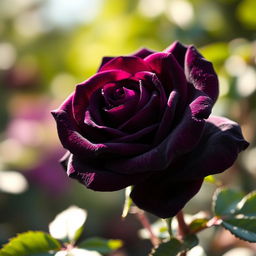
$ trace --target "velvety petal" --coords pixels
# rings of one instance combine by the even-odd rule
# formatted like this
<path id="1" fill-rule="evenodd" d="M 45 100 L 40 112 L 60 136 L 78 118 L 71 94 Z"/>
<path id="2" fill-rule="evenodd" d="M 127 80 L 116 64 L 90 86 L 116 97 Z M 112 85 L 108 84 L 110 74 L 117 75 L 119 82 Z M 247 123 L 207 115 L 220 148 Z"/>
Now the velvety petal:
<path id="1" fill-rule="evenodd" d="M 101 67 L 99 71 L 114 70 L 122 70 L 127 72 L 131 74 L 134 74 L 141 71 L 150 71 L 150 67 L 144 61 L 144 60 L 138 57 L 132 56 L 120 56 L 122 57 L 117 57 L 111 60 Z"/>
<path id="2" fill-rule="evenodd" d="M 157 91 L 159 96 L 159 106 L 161 111 L 164 109 L 167 101 L 166 94 L 164 88 L 162 84 L 154 73 L 146 71 L 142 71 L 144 72 L 140 72 L 136 73 L 135 78 L 139 80 L 141 86 L 146 89 L 146 91 L 152 92 L 151 93 L 151 94 L 155 91 Z M 141 100 L 138 105 L 138 109 L 139 109 L 143 106 Z"/>
<path id="3" fill-rule="evenodd" d="M 114 171 L 126 173 L 165 170 L 171 163 L 176 158 L 189 152 L 195 148 L 199 142 L 203 133 L 205 123 L 205 119 L 199 119 L 193 115 L 196 109 L 200 108 L 199 106 L 201 102 L 196 98 L 187 108 L 182 118 L 178 124 L 168 136 L 158 145 L 152 149 L 148 151 L 143 154 L 136 156 L 132 158 L 121 158 L 117 160 L 113 161 L 109 160 L 107 164 L 108 168 Z M 204 108 L 202 112 L 207 112 Z"/>
<path id="4" fill-rule="evenodd" d="M 154 53 L 155 53 L 155 52 L 151 50 L 146 48 L 143 48 L 139 50 L 132 54 L 131 55 L 131 56 L 135 56 L 143 59 L 144 58 Z"/>
<path id="5" fill-rule="evenodd" d="M 104 99 L 102 96 L 101 89 L 98 89 L 92 94 L 89 100 L 89 103 L 88 110 L 83 110 L 85 111 L 89 111 L 90 115 L 90 117 L 93 121 L 94 123 L 98 125 L 103 126 L 105 125 L 102 116 L 102 109 L 104 106 Z"/>
<path id="6" fill-rule="evenodd" d="M 140 87 L 139 85 L 140 91 L 140 97 L 138 102 L 137 109 L 140 109 L 149 101 L 150 97 L 150 91 L 144 86 L 143 85 L 141 80 L 140 82 Z"/>
<path id="7" fill-rule="evenodd" d="M 164 52 L 168 53 L 172 53 L 182 68 L 184 69 L 184 64 L 185 56 L 187 49 L 187 47 L 180 43 L 181 42 L 175 41 L 169 47 L 164 50 Z"/>
<path id="8" fill-rule="evenodd" d="M 107 57 L 103 57 L 102 60 L 102 61 L 99 67 L 98 72 L 100 71 L 101 67 L 111 60 L 115 58 L 116 57 L 112 57 L 106 56 Z"/>
<path id="9" fill-rule="evenodd" d="M 143 153 L 150 149 L 149 145 L 138 143 L 93 143 L 89 140 L 81 135 L 74 123 L 69 114 L 72 107 L 72 101 L 69 100 L 61 106 L 61 108 L 52 112 L 57 124 L 58 134 L 64 148 L 68 149 L 72 154 L 83 157 L 84 159 L 89 158 L 96 158 L 100 156 L 128 156 L 132 156 Z M 61 110 L 65 108 L 65 110 Z"/>
<path id="10" fill-rule="evenodd" d="M 82 133 L 85 134 L 88 139 L 94 142 L 103 142 L 107 141 L 112 140 L 115 138 L 119 138 L 125 136 L 129 135 L 128 134 L 117 129 L 113 128 L 103 125 L 97 125 L 93 120 L 91 116 L 90 117 L 91 113 L 92 112 L 86 111 L 85 117 L 84 124 L 81 130 L 82 130 Z"/>
<path id="11" fill-rule="evenodd" d="M 146 48 L 141 48 L 143 49 L 140 49 L 134 53 L 130 54 L 130 56 L 138 57 L 143 59 L 144 58 L 151 54 L 155 53 L 155 52 L 151 50 Z M 115 58 L 116 57 L 112 57 L 106 56 L 108 57 L 104 57 L 103 56 L 102 61 L 100 65 L 99 69 L 100 71 L 101 67 L 111 60 Z"/>
<path id="12" fill-rule="evenodd" d="M 166 108 L 160 123 L 154 139 L 154 143 L 155 145 L 160 143 L 163 139 L 167 137 L 172 127 L 174 118 L 175 116 L 177 103 L 179 98 L 179 93 L 178 95 L 177 91 L 172 91 L 170 95 L 167 103 Z"/>
<path id="13" fill-rule="evenodd" d="M 151 147 L 150 145 L 141 143 L 132 143 L 134 142 L 128 143 L 123 143 L 111 142 L 107 142 L 103 144 L 106 146 L 106 150 L 104 152 L 102 149 L 102 153 L 105 153 L 106 157 L 111 156 L 113 155 L 115 158 L 119 156 L 132 156 L 136 155 L 141 154 L 149 150 Z"/>
<path id="14" fill-rule="evenodd" d="M 127 79 L 131 76 L 129 73 L 119 70 L 113 70 L 109 71 L 106 71 L 98 73 L 90 78 L 84 82 L 76 86 L 76 90 L 74 95 L 73 104 L 73 114 L 78 124 L 82 125 L 84 121 L 84 118 L 85 112 L 89 104 L 90 99 L 94 92 L 95 92 L 104 85 L 109 82 L 122 80 Z"/>
<path id="15" fill-rule="evenodd" d="M 208 61 L 201 56 L 198 52 L 195 47 L 191 46 L 187 50 L 185 58 L 185 73 L 188 81 L 193 84 L 195 88 L 204 92 L 205 93 L 215 102 L 218 96 L 219 91 L 218 86 L 218 78 L 215 72 L 211 62 Z"/>
<path id="16" fill-rule="evenodd" d="M 101 148 L 102 149 L 106 147 L 106 146 L 102 144 L 94 144 L 92 143 L 81 135 L 78 131 L 76 126 L 69 113 L 71 112 L 72 106 L 72 102 L 68 102 L 70 103 L 65 105 L 65 110 L 62 110 L 62 106 L 59 110 L 52 111 L 53 118 L 54 117 L 57 124 L 57 127 L 59 138 L 64 148 L 68 149 L 71 153 L 79 155 L 83 155 L 85 157 L 91 157 L 97 155 Z"/>
<path id="17" fill-rule="evenodd" d="M 150 173 L 144 174 L 124 175 L 112 172 L 103 168 L 96 159 L 95 164 L 82 161 L 78 157 L 71 155 L 68 160 L 67 165 L 67 174 L 71 177 L 76 179 L 86 186 L 87 188 L 98 191 L 114 191 L 122 189 L 128 186 L 136 184 L 150 175 Z"/>
<path id="18" fill-rule="evenodd" d="M 113 107 L 109 109 L 106 108 L 104 109 L 105 119 L 109 126 L 116 126 L 121 124 L 126 120 L 130 118 L 134 113 L 137 107 L 137 106 L 139 99 L 139 94 L 135 90 L 131 90 L 127 88 L 123 88 L 124 94 L 125 95 L 123 101 L 123 103 L 117 106 Z"/>
<path id="19" fill-rule="evenodd" d="M 156 130 L 159 125 L 160 124 L 152 124 L 154 125 L 147 126 L 147 127 L 136 132 L 131 134 L 126 135 L 121 137 L 121 136 L 117 138 L 112 140 L 111 142 L 135 142 L 139 140 L 143 139 L 143 137 L 147 136 Z M 150 144 L 150 140 L 149 140 L 144 143 L 146 144 Z"/>
<path id="20" fill-rule="evenodd" d="M 187 100 L 187 82 L 182 68 L 172 54 L 164 53 L 155 53 L 145 58 L 145 62 L 149 64 L 151 68 L 157 75 L 162 84 L 165 89 L 167 95 L 169 95 L 171 91 L 176 90 L 180 95 L 179 108 L 183 108 Z"/>
<path id="21" fill-rule="evenodd" d="M 200 91 L 196 91 L 196 96 L 194 100 L 190 105 L 190 109 L 192 113 L 192 116 L 199 119 L 207 119 L 211 113 L 212 107 L 213 107 L 213 103 L 212 99 L 203 93 L 200 92 Z"/>
<path id="22" fill-rule="evenodd" d="M 143 182 L 135 185 L 130 195 L 133 201 L 138 207 L 151 213 L 161 218 L 167 218 L 175 216 L 185 205 L 199 190 L 202 184 L 203 179 L 199 179 L 187 182 L 172 182 L 172 173 L 166 173 L 158 175 L 153 175 L 149 178 Z"/>
<path id="23" fill-rule="evenodd" d="M 118 127 L 118 129 L 119 129 L 126 132 L 135 132 L 146 127 L 155 123 L 156 123 L 159 117 L 159 112 L 157 111 L 159 108 L 159 99 L 158 94 L 155 92 L 152 94 L 150 99 L 146 105 L 132 116 L 131 118 Z"/>
<path id="24" fill-rule="evenodd" d="M 73 115 L 72 110 L 72 104 L 74 97 L 74 93 L 73 93 L 69 95 L 65 101 L 61 104 L 59 108 L 52 111 L 50 112 L 53 113 L 60 111 L 64 111 L 68 113 L 71 119 L 73 119 L 72 122 L 72 124 L 75 120 L 73 118 L 72 113 Z"/>
<path id="25" fill-rule="evenodd" d="M 211 116 L 207 121 L 203 136 L 200 142 L 196 148 L 189 154 L 181 158 L 177 163 L 170 167 L 170 171 L 174 173 L 174 180 L 188 180 L 198 178 L 202 178 L 211 174 L 219 173 L 225 170 L 231 166 L 234 162 L 241 151 L 246 149 L 249 145 L 244 139 L 240 128 L 238 124 L 228 119 L 221 117 Z"/>

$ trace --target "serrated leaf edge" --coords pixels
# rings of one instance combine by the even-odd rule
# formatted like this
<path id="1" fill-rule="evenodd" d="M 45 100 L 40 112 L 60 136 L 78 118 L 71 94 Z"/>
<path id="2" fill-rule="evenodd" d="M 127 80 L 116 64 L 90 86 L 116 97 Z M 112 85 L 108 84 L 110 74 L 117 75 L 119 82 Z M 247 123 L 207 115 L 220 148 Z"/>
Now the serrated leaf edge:
<path id="1" fill-rule="evenodd" d="M 255 243 L 256 241 L 256 240 L 254 240 L 244 239 L 240 237 L 234 233 L 224 225 L 227 224 L 231 226 L 233 226 L 231 224 L 227 223 L 226 224 L 224 220 L 221 225 L 233 235 L 237 238 L 242 241 L 246 241 L 251 243 Z"/>
<path id="2" fill-rule="evenodd" d="M 1 254 L 8 255 L 12 256 L 12 255 L 5 251 L 7 246 L 13 246 L 15 251 L 17 251 L 14 244 L 16 243 L 16 242 L 21 236 L 28 235 L 41 234 L 51 238 L 54 243 L 55 243 L 57 247 L 54 249 L 52 248 L 48 251 L 53 250 L 59 250 L 61 247 L 61 243 L 60 245 L 59 241 L 52 237 L 51 236 L 51 235 L 45 232 L 41 231 L 26 231 L 28 232 L 19 233 L 14 237 L 10 238 L 8 242 L 4 244 L 3 244 L 2 248 L 0 248 L 0 256 L 2 256 Z M 24 244 L 21 240 L 20 242 L 23 244 Z M 42 251 L 41 251 L 37 253 L 42 253 Z M 42 247 L 39 248 L 42 249 Z M 49 252 L 47 251 L 46 251 L 44 252 Z M 30 255 L 28 254 L 27 254 L 28 256 Z M 25 255 L 23 254 L 25 256 L 26 254 Z"/>

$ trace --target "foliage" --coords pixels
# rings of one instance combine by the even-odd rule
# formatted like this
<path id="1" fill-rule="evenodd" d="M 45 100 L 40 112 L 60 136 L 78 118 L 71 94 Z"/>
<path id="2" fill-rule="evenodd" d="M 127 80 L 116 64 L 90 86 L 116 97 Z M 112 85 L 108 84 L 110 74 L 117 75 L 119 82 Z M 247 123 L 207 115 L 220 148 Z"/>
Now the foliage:
<path id="1" fill-rule="evenodd" d="M 87 239 L 75 246 L 79 237 L 77 234 L 78 230 L 81 235 L 83 230 L 83 226 L 86 216 L 86 211 L 75 206 L 72 206 L 67 209 L 56 216 L 49 226 L 50 234 L 39 231 L 29 231 L 25 233 L 22 233 L 11 239 L 0 251 L 0 256 L 44 256 L 53 255 L 53 253 L 57 251 L 62 252 L 66 252 L 68 254 L 76 256 L 83 249 L 84 253 L 89 256 L 92 250 L 91 256 L 96 255 L 94 252 L 98 252 L 103 254 L 107 254 L 122 247 L 122 242 L 119 240 L 110 240 L 99 238 L 93 238 Z M 54 237 L 62 239 L 62 244 L 56 239 Z"/>
<path id="2" fill-rule="evenodd" d="M 227 189 L 222 189 L 217 191 L 215 195 L 214 206 L 214 210 L 219 219 L 222 220 L 221 225 L 228 230 L 237 237 L 246 241 L 252 242 L 256 242 L 256 191 L 254 191 L 244 197 L 239 192 Z"/>
<path id="3" fill-rule="evenodd" d="M 59 242 L 48 234 L 43 232 L 36 231 L 31 231 L 24 233 L 20 234 L 14 238 L 11 239 L 8 244 L 4 245 L 4 246 L 0 251 L 0 255 L 3 256 L 9 256 L 13 255 L 18 256 L 37 255 L 41 253 L 46 253 L 53 250 L 57 250 L 61 248 L 61 246 Z"/>

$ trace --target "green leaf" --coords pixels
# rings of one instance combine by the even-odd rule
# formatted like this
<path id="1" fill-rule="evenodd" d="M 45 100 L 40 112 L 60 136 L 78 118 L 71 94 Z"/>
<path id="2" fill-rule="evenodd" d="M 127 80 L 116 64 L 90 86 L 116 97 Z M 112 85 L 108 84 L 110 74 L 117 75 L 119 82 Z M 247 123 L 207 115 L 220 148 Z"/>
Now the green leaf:
<path id="1" fill-rule="evenodd" d="M 98 252 L 94 251 L 93 251 L 88 250 L 79 248 L 74 247 L 76 248 L 67 249 L 63 251 L 63 250 L 60 251 L 55 254 L 54 256 L 104 256 Z"/>
<path id="2" fill-rule="evenodd" d="M 122 218 L 125 218 L 127 215 L 132 204 L 132 198 L 131 200 L 130 195 L 132 188 L 132 186 L 130 186 L 126 188 L 125 191 L 125 200 L 122 214 Z"/>
<path id="3" fill-rule="evenodd" d="M 244 217 L 256 217 L 256 191 L 253 191 L 247 195 L 239 202 L 235 213 L 237 214 L 241 214 Z"/>
<path id="4" fill-rule="evenodd" d="M 19 256 L 36 255 L 53 250 L 57 250 L 61 248 L 61 246 L 59 242 L 48 234 L 43 232 L 37 231 L 29 231 L 25 233 L 22 233 L 11 239 L 0 251 L 0 256 Z"/>
<path id="5" fill-rule="evenodd" d="M 252 242 L 256 242 L 256 218 L 246 218 L 248 219 L 243 218 L 239 219 L 238 218 L 234 218 L 232 219 L 228 219 L 222 222 L 222 226 L 228 230 L 234 235 L 237 237 L 246 241 Z"/>
<path id="6" fill-rule="evenodd" d="M 181 242 L 175 238 L 171 238 L 170 241 L 163 243 L 161 243 L 158 247 L 153 249 L 149 256 L 175 256 L 184 249 Z"/>
<path id="7" fill-rule="evenodd" d="M 196 232 L 206 227 L 206 225 L 209 220 L 204 218 L 198 218 L 200 219 L 196 219 L 192 221 L 189 225 L 189 230 L 192 232 Z"/>
<path id="8" fill-rule="evenodd" d="M 187 235 L 184 239 L 183 245 L 182 246 L 184 250 L 189 250 L 198 245 L 199 241 L 196 235 L 192 234 L 188 234 L 190 235 Z"/>
<path id="9" fill-rule="evenodd" d="M 227 189 L 223 189 L 217 191 L 214 197 L 215 198 L 214 207 L 215 212 L 219 219 L 223 220 L 222 221 L 221 225 L 228 230 L 234 235 L 239 238 L 251 242 L 256 242 L 256 191 L 254 191 L 242 198 L 241 193 L 231 190 Z"/>
<path id="10" fill-rule="evenodd" d="M 153 249 L 149 256 L 175 256 L 179 253 L 183 251 L 187 251 L 196 246 L 197 244 L 198 246 L 198 239 L 196 235 L 192 234 L 185 236 L 183 243 L 177 239 L 173 237 L 167 242 L 163 243 L 161 243 L 158 247 Z"/>
<path id="11" fill-rule="evenodd" d="M 83 248 L 88 250 L 92 250 L 105 254 L 109 253 L 120 248 L 123 244 L 121 240 L 117 240 L 111 239 L 109 240 L 101 238 L 95 237 L 93 238 L 89 238 L 85 240 L 78 245 L 79 248 Z"/>
<path id="12" fill-rule="evenodd" d="M 217 216 L 221 216 L 230 215 L 234 213 L 236 209 L 238 202 L 243 198 L 243 194 L 240 192 L 233 190 L 225 188 L 223 189 L 224 188 L 220 189 L 217 189 L 213 197 L 213 210 L 216 215 Z"/>

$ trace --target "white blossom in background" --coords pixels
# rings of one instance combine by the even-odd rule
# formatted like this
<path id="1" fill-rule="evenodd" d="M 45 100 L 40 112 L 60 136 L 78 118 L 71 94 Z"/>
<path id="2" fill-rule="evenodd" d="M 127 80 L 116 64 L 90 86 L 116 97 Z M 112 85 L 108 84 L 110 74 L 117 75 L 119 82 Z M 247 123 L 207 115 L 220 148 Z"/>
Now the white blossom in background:
<path id="1" fill-rule="evenodd" d="M 138 7 L 139 10 L 144 16 L 152 18 L 162 14 L 164 11 L 166 7 L 166 1 L 164 0 L 140 0 Z"/>
<path id="2" fill-rule="evenodd" d="M 102 256 L 101 254 L 95 251 L 91 251 L 83 249 L 73 248 L 73 249 L 66 251 L 67 250 L 63 251 L 60 251 L 55 254 L 55 256 Z"/>
<path id="3" fill-rule="evenodd" d="M 222 255 L 225 256 L 255 256 L 255 254 L 251 249 L 245 248 L 237 248 L 233 249 L 229 251 Z"/>
<path id="4" fill-rule="evenodd" d="M 251 95 L 251 94 L 255 92 L 256 88 L 256 73 L 253 67 L 247 67 L 245 71 L 242 75 L 238 77 L 237 84 L 237 90 L 240 96 L 246 97 Z"/>
<path id="5" fill-rule="evenodd" d="M 241 56 L 237 55 L 231 55 L 225 62 L 225 67 L 228 73 L 233 76 L 238 76 L 242 75 L 245 71 L 247 67 L 247 65 L 243 58 Z"/>
<path id="6" fill-rule="evenodd" d="M 57 239 L 66 239 L 66 237 L 69 241 L 73 241 L 75 237 L 77 230 L 83 226 L 86 220 L 87 216 L 87 212 L 83 209 L 80 208 L 76 206 L 70 206 L 69 208 L 58 214 L 55 218 L 49 225 L 49 231 L 51 235 L 52 236 Z"/>
<path id="7" fill-rule="evenodd" d="M 0 191 L 7 193 L 15 194 L 19 194 L 25 191 L 28 187 L 28 183 L 24 176 L 22 174 L 15 171 L 0 171 Z"/>
<path id="8" fill-rule="evenodd" d="M 8 42 L 1 42 L 0 45 L 0 57 L 1 55 L 0 62 L 0 70 L 6 70 L 12 67 L 16 60 L 16 50 L 12 44 Z"/>
<path id="9" fill-rule="evenodd" d="M 183 28 L 190 26 L 194 18 L 194 11 L 193 7 L 191 3 L 185 0 L 171 0 L 173 1 L 169 1 L 169 3 L 166 9 L 166 14 L 169 20 L 173 22 L 179 26 Z"/>
<path id="10" fill-rule="evenodd" d="M 194 247 L 190 250 L 187 252 L 187 256 L 207 256 L 204 250 L 201 246 L 196 246 Z"/>
<path id="11" fill-rule="evenodd" d="M 101 9 L 102 4 L 103 0 L 77 0 L 73 1 L 67 0 L 53 0 L 49 1 L 43 1 L 42 9 L 41 10 L 42 16 L 47 25 L 55 27 L 67 28 L 74 25 L 87 23 L 93 20 L 99 13 Z"/>

